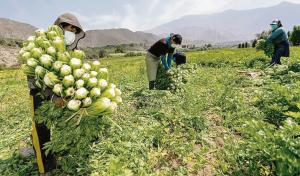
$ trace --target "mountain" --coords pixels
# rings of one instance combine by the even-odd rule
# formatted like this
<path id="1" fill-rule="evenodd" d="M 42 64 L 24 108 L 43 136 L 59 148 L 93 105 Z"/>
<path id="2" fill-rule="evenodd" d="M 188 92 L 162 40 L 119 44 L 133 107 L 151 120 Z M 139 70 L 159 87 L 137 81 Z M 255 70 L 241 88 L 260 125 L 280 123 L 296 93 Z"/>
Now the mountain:
<path id="1" fill-rule="evenodd" d="M 84 47 L 99 47 L 109 45 L 123 44 L 138 43 L 138 44 L 142 43 L 148 45 L 154 42 L 160 38 L 155 35 L 149 33 L 141 32 L 133 32 L 127 29 L 106 29 L 104 30 L 90 30 L 86 31 L 86 37 L 79 42 L 79 46 Z M 11 20 L 10 19 L 0 18 L 0 37 L 4 38 L 21 39 L 25 39 L 29 36 L 33 34 L 33 33 L 37 28 L 31 25 Z"/>
<path id="2" fill-rule="evenodd" d="M 300 24 L 300 4 L 288 3 L 289 2 L 284 2 L 277 5 L 271 7 L 261 8 L 246 10 L 229 10 L 219 13 L 212 14 L 208 15 L 193 15 L 185 16 L 181 18 L 167 23 L 147 31 L 157 35 L 163 36 L 167 35 L 171 33 L 178 33 L 182 34 L 185 41 L 191 41 L 195 40 L 211 42 L 213 43 L 250 40 L 254 38 L 255 34 L 259 33 L 265 30 L 269 29 L 269 25 L 272 20 L 276 18 L 280 19 L 283 23 L 284 27 L 290 30 L 295 25 Z"/>
<path id="3" fill-rule="evenodd" d="M 25 39 L 29 36 L 32 35 L 33 31 L 37 28 L 33 26 L 25 23 L 18 22 L 13 20 L 2 18 L 0 18 L 0 37 L 5 38 L 21 39 Z"/>
<path id="4" fill-rule="evenodd" d="M 86 31 L 86 37 L 79 43 L 81 47 L 96 47 L 108 45 L 124 44 L 137 43 L 142 43 L 148 45 L 154 42 L 159 39 L 159 37 L 155 35 L 149 33 L 141 32 L 134 32 L 127 29 L 120 28 L 118 29 L 112 29 L 96 30 L 92 30 Z"/>

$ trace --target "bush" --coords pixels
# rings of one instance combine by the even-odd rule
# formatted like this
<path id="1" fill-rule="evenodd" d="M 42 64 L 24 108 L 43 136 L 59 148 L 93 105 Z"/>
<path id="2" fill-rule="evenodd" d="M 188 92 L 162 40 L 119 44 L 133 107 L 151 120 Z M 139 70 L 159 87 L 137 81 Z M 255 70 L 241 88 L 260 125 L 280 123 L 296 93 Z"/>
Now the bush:
<path id="1" fill-rule="evenodd" d="M 140 52 L 129 52 L 125 54 L 124 57 L 128 57 L 141 56 L 144 54 Z"/>
<path id="2" fill-rule="evenodd" d="M 99 54 L 99 58 L 102 58 L 107 57 L 107 53 L 106 50 L 102 49 L 100 49 Z"/>
<path id="3" fill-rule="evenodd" d="M 115 53 L 125 53 L 125 47 L 121 45 L 117 45 L 119 46 L 116 46 Z"/>
<path id="4" fill-rule="evenodd" d="M 300 26 L 294 26 L 293 30 L 290 35 L 290 40 L 294 46 L 300 45 Z"/>

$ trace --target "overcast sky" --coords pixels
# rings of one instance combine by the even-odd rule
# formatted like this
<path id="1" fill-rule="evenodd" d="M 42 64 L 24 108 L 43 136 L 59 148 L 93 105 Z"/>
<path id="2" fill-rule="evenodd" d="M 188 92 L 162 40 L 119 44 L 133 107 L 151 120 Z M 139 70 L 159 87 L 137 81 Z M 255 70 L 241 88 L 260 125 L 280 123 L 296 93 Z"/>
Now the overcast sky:
<path id="1" fill-rule="evenodd" d="M 150 29 L 162 24 L 181 17 L 185 15 L 198 14 L 207 14 L 219 12 L 229 9 L 235 9 L 239 10 L 270 6 L 275 5 L 281 2 L 286 1 L 297 3 L 300 3 L 300 0 L 0 0 L 0 17 L 7 18 L 31 24 L 37 27 L 45 28 L 54 22 L 57 16 L 64 12 L 70 12 L 76 15 L 81 23 L 85 30 L 90 29 L 121 28 L 127 28 L 135 31 L 138 30 L 145 30 Z"/>

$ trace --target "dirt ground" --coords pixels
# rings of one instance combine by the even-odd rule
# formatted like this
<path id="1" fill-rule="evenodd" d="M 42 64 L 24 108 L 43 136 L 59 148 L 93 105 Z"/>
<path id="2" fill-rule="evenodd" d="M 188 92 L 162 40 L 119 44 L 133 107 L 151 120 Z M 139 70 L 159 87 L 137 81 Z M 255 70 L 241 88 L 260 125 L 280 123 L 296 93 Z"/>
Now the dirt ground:
<path id="1" fill-rule="evenodd" d="M 12 67 L 17 67 L 21 64 L 19 64 L 17 58 L 17 54 L 19 50 L 19 48 L 15 47 L 4 46 L 0 45 L 0 67 L 7 67 L 11 68 Z"/>

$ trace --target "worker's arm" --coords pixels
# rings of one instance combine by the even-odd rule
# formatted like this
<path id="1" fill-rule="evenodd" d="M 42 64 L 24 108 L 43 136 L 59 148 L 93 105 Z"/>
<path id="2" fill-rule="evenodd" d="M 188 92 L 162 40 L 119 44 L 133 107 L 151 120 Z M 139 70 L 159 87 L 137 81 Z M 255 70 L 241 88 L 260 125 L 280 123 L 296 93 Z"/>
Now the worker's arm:
<path id="1" fill-rule="evenodd" d="M 272 33 L 267 39 L 267 42 L 271 43 L 272 42 L 279 36 L 284 32 L 283 29 L 280 28 L 278 29 L 273 32 Z"/>
<path id="2" fill-rule="evenodd" d="M 174 53 L 169 53 L 167 59 L 167 63 L 169 70 L 172 66 L 173 54 Z"/>
<path id="3" fill-rule="evenodd" d="M 166 55 L 162 55 L 161 58 L 162 65 L 163 65 L 166 70 L 168 70 L 169 69 L 168 64 L 168 62 L 166 60 Z"/>

